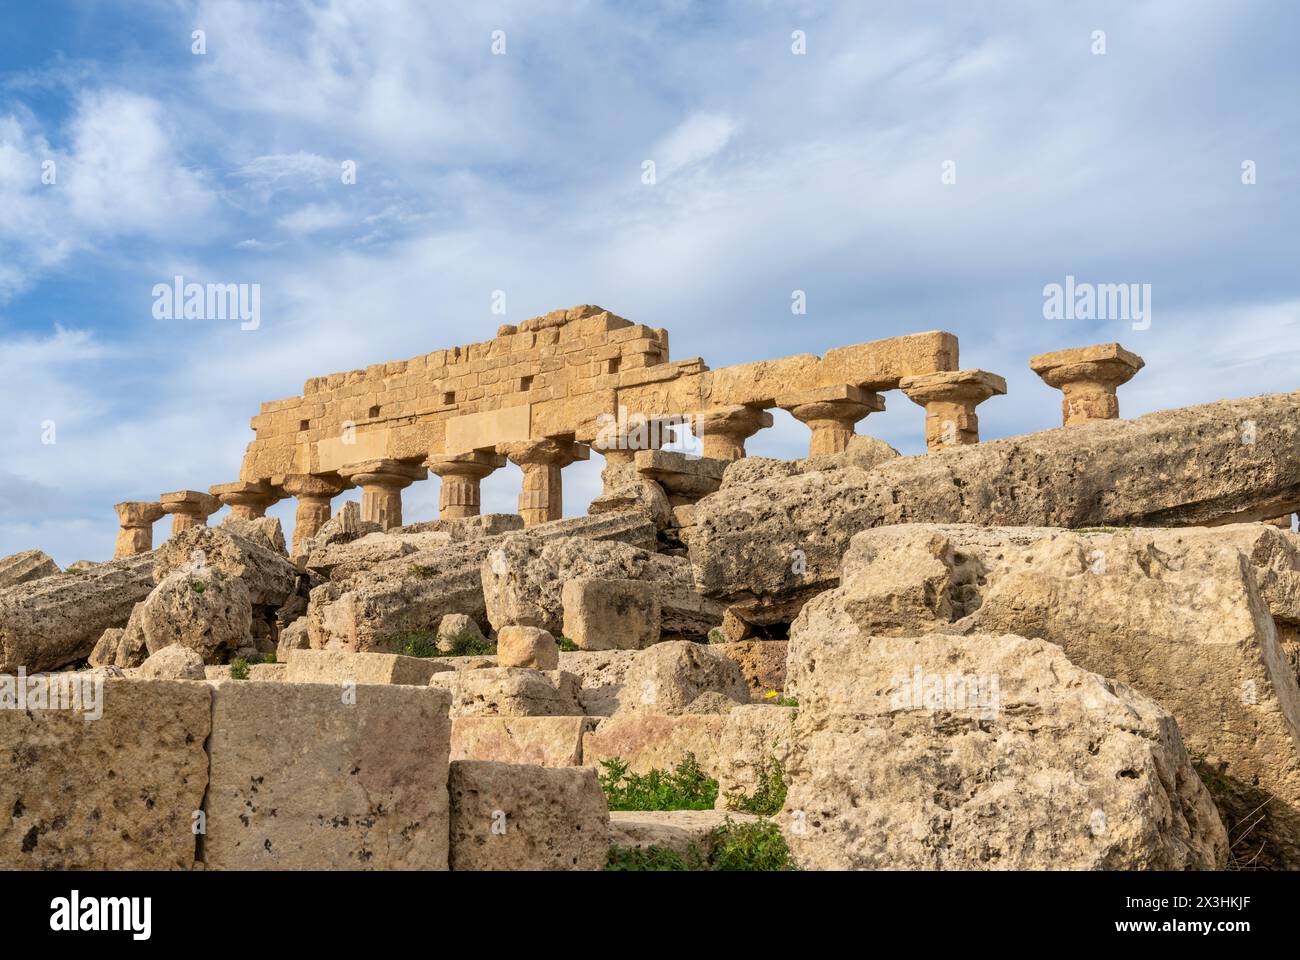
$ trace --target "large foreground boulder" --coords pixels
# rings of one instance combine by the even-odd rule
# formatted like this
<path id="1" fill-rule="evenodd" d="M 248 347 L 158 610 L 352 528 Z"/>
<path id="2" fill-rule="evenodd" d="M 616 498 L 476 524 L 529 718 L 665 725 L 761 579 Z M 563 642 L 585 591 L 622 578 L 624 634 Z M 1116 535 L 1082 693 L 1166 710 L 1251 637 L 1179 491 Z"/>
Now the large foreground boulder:
<path id="1" fill-rule="evenodd" d="M 122 640 L 123 644 L 131 645 L 137 629 L 149 654 L 155 654 L 169 645 L 178 644 L 196 652 L 206 664 L 224 663 L 231 654 L 245 645 L 249 636 L 252 614 L 249 592 L 244 581 L 213 567 L 204 567 L 191 572 L 179 570 L 165 577 L 143 602 L 138 613 L 133 615 Z"/>
<path id="2" fill-rule="evenodd" d="M 904 525 L 865 532 L 855 537 L 844 561 L 841 588 L 810 603 L 810 622 L 792 633 L 787 690 L 804 702 L 810 661 L 805 648 L 828 623 L 843 621 L 864 636 L 913 635 L 932 631 L 958 634 L 1013 633 L 1058 643 L 1077 666 L 1128 683 L 1159 702 L 1175 716 L 1185 741 L 1214 792 L 1230 831 L 1235 858 L 1256 866 L 1300 868 L 1300 688 L 1279 634 L 1300 624 L 1300 537 L 1264 523 L 1208 528 L 1148 529 L 1078 532 L 1041 528 L 997 528 L 951 525 Z"/>
<path id="3" fill-rule="evenodd" d="M 259 539 L 255 532 L 258 528 L 245 529 L 236 524 L 217 527 L 198 526 L 189 528 L 172 537 L 156 551 L 153 573 L 155 582 L 160 583 L 172 574 L 202 571 L 206 566 L 242 582 L 253 606 L 277 609 L 295 594 L 295 586 L 300 573 L 282 552 L 272 548 L 266 539 Z"/>
<path id="4" fill-rule="evenodd" d="M 851 468 L 818 471 L 726 487 L 696 504 L 689 552 L 701 591 L 740 607 L 752 623 L 789 621 L 806 600 L 838 583 L 839 562 L 854 534 L 874 527 L 909 522 L 1021 524 L 1074 528 L 1097 526 L 1172 526 L 1266 519 L 1291 512 L 1300 501 L 1300 392 L 1156 412 L 1132 421 L 1105 420 L 887 461 L 869 470 Z"/>
<path id="5" fill-rule="evenodd" d="M 872 637 L 860 632 L 847 612 L 848 600 L 837 591 L 809 603 L 795 628 L 790 665 L 800 696 L 786 803 L 780 819 L 795 858 L 807 869 L 999 869 L 1177 870 L 1222 868 L 1228 857 L 1228 838 L 1209 793 L 1194 770 L 1172 715 L 1136 690 L 1076 667 L 1053 643 L 1007 635 Z"/>
<path id="6" fill-rule="evenodd" d="M 29 673 L 56 668 L 89 656 L 106 629 L 124 627 L 136 603 L 145 599 L 155 585 L 151 573 L 153 554 L 146 553 L 94 566 L 82 573 L 50 576 L 0 590 L 0 673 L 10 673 L 23 665 Z"/>

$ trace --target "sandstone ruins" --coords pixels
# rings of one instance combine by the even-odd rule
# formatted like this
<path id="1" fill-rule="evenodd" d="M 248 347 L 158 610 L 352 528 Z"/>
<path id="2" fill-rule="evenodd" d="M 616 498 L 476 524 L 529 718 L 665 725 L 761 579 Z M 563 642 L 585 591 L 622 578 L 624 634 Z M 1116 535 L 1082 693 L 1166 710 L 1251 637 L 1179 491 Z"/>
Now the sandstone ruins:
<path id="1" fill-rule="evenodd" d="M 669 360 L 668 334 L 587 305 L 502 327 L 493 340 L 308 380 L 301 395 L 263 404 L 236 480 L 119 503 L 115 558 L 62 571 L 37 549 L 0 560 L 0 864 L 7 869 L 247 869 L 596 870 L 653 851 L 705 864 L 727 831 L 774 830 L 801 869 L 1300 869 L 1300 538 L 1290 528 L 1300 497 L 1300 394 L 1260 396 L 1119 419 L 1118 392 L 1144 361 L 1115 342 L 1034 356 L 1028 366 L 1062 396 L 1062 427 L 1031 435 L 981 440 L 977 407 L 1008 392 L 1001 375 L 960 367 L 957 337 L 937 330 L 711 371 L 700 359 Z M 611 768 L 633 777 L 688 767 L 717 793 L 713 809 L 611 809 Z M 788 462 L 746 456 L 746 444 L 780 408 L 809 428 L 808 457 Z M 927 452 L 905 458 L 869 433 L 891 390 L 914 405 Z M 603 491 L 583 516 L 562 517 L 563 468 L 603 456 Z M 522 471 L 517 514 L 482 514 L 481 481 L 512 462 Z M 407 523 L 402 492 L 435 474 L 440 482 L 438 519 Z M 266 510 L 289 497 L 297 502 L 291 544 Z M 170 537 L 155 546 L 153 524 L 170 515 Z M 358 487 L 361 505 L 332 501 Z"/>

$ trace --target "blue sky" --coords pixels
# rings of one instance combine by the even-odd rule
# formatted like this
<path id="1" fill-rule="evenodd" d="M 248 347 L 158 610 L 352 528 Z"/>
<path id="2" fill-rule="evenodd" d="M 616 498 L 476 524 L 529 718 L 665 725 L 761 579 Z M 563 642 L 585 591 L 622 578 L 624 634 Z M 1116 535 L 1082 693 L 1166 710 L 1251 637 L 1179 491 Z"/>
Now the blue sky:
<path id="1" fill-rule="evenodd" d="M 74 2 L 10 3 L 0 22 L 0 555 L 39 546 L 62 563 L 111 555 L 117 501 L 234 480 L 260 401 L 298 394 L 305 378 L 491 337 L 498 325 L 579 303 L 598 303 L 632 320 L 670 329 L 673 359 L 701 356 L 713 367 L 940 327 L 961 336 L 963 363 L 1006 375 L 1011 392 L 979 409 L 986 439 L 1057 425 L 1060 398 L 1027 370 L 1029 356 L 1050 349 L 1119 339 L 1148 365 L 1121 393 L 1123 414 L 1300 387 L 1300 128 L 1300 6 L 1285 2 L 1012 2 L 732 3 Z M 226 321 L 154 320 L 151 287 L 177 274 L 201 282 L 261 284 L 262 326 L 253 332 Z M 1091 283 L 1151 283 L 1152 323 L 1044 320 L 1043 287 L 1069 275 Z M 919 452 L 923 412 L 896 393 L 858 429 Z M 807 430 L 777 411 L 777 426 L 750 441 L 751 453 L 800 456 Z M 566 510 L 580 513 L 598 486 L 599 458 L 566 471 Z M 486 509 L 513 510 L 520 476 L 513 466 L 484 483 Z M 435 515 L 437 480 L 407 490 L 408 520 Z M 806 291 L 808 314 L 791 315 L 792 290 Z M 491 313 L 494 290 L 506 291 L 507 316 Z M 342 162 L 356 162 L 356 184 L 342 184 Z M 656 162 L 656 184 L 642 184 L 643 161 Z M 193 30 L 205 31 L 206 54 L 192 53 Z M 792 53 L 793 31 L 806 35 L 806 54 Z M 1244 161 L 1255 163 L 1256 184 L 1242 184 Z M 491 53 L 496 30 L 506 36 L 505 54 Z M 54 161 L 55 183 L 42 183 L 43 163 Z M 941 182 L 945 162 L 955 163 L 956 183 Z"/>

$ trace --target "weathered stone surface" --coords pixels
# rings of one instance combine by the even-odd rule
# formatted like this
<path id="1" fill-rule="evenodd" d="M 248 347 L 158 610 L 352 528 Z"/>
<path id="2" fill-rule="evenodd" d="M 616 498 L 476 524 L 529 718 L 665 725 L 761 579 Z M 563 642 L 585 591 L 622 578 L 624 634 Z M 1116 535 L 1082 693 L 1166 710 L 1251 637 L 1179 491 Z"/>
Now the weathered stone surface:
<path id="1" fill-rule="evenodd" d="M 124 632 L 124 628 L 109 628 L 104 631 L 88 658 L 89 666 L 96 667 L 116 665 L 118 647 Z"/>
<path id="2" fill-rule="evenodd" d="M 564 581 L 561 591 L 563 634 L 582 650 L 591 651 L 610 649 L 642 649 L 659 642 L 662 616 L 657 583 L 638 580 L 590 578 L 578 577 Z"/>
<path id="3" fill-rule="evenodd" d="M 1078 527 L 1108 525 L 1170 526 L 1273 517 L 1300 501 L 1300 397 L 1299 393 L 1223 402 L 1154 413 L 1131 421 L 1093 421 L 1053 430 L 893 460 L 868 471 L 850 468 L 812 473 L 728 487 L 698 502 L 690 548 L 697 583 L 706 595 L 744 606 L 746 617 L 757 623 L 789 620 L 805 600 L 837 584 L 839 562 L 853 534 L 865 529 L 904 522 L 967 522 Z"/>
<path id="4" fill-rule="evenodd" d="M 740 668 L 751 695 L 751 699 L 760 700 L 772 691 L 781 692 L 785 683 L 788 642 L 780 640 L 745 640 L 711 645 L 713 649 L 737 663 Z"/>
<path id="5" fill-rule="evenodd" d="M 534 526 L 526 533 L 513 533 L 498 537 L 483 537 L 381 563 L 369 571 L 319 586 L 312 591 L 309 612 L 309 632 L 313 647 L 335 646 L 355 650 L 390 650 L 395 638 L 415 632 L 435 632 L 443 616 L 452 613 L 466 614 L 482 625 L 487 623 L 480 569 L 483 560 L 504 538 L 525 537 L 540 540 L 555 537 L 578 536 L 592 540 L 614 540 L 654 546 L 655 528 L 643 515 L 630 512 L 557 521 Z"/>
<path id="6" fill-rule="evenodd" d="M 172 644 L 150 655 L 139 668 L 139 675 L 142 679 L 165 680 L 205 680 L 203 659 L 196 651 L 180 644 Z"/>
<path id="7" fill-rule="evenodd" d="M 600 870 L 606 860 L 609 838 L 609 816 L 606 801 L 594 771 L 583 768 L 548 768 L 531 765 L 462 760 L 451 763 L 451 870 Z"/>
<path id="8" fill-rule="evenodd" d="M 448 534 L 454 543 L 489 536 L 495 536 L 523 529 L 523 519 L 517 514 L 503 514 L 497 513 L 455 518 L 439 519 L 406 525 L 389 532 L 404 534 L 434 532 Z"/>
<path id="9" fill-rule="evenodd" d="M 621 757 L 631 773 L 644 774 L 654 769 L 671 770 L 689 754 L 693 755 L 706 775 L 716 776 L 722 763 L 723 731 L 729 715 L 717 714 L 667 714 L 621 712 L 613 716 L 600 720 L 595 730 L 586 733 L 583 738 L 582 757 L 584 765 L 598 768 L 601 762 Z"/>
<path id="10" fill-rule="evenodd" d="M 673 508 L 665 492 L 658 484 L 642 480 L 635 480 L 612 487 L 591 501 L 588 507 L 588 513 L 593 515 L 613 512 L 638 511 L 645 514 L 657 528 L 662 529 L 670 525 L 673 517 Z"/>
<path id="11" fill-rule="evenodd" d="M 0 559 L 0 589 L 54 575 L 61 572 L 57 564 L 47 555 L 39 550 L 27 550 Z"/>
<path id="12" fill-rule="evenodd" d="M 227 514 L 221 522 L 219 528 L 271 550 L 284 557 L 288 558 L 288 550 L 282 527 L 278 518 L 264 516 L 255 518 L 240 517 L 234 514 Z"/>
<path id="13" fill-rule="evenodd" d="M 435 674 L 429 684 L 452 691 L 451 717 L 484 716 L 530 717 L 537 716 L 577 716 L 583 713 L 578 697 L 579 681 L 576 676 L 562 671 L 545 672 L 526 668 L 486 667 L 478 669 L 465 669 Z"/>
<path id="14" fill-rule="evenodd" d="M 452 543 L 451 535 L 441 532 L 402 533 L 394 530 L 369 533 L 349 541 L 332 543 L 312 550 L 306 561 L 307 568 L 325 577 L 350 576 L 372 569 L 380 563 L 397 559 L 428 550 L 434 550 Z"/>
<path id="15" fill-rule="evenodd" d="M 504 540 L 485 556 L 480 570 L 488 620 L 496 627 L 512 624 L 537 626 L 559 635 L 564 630 L 563 585 L 573 579 L 614 579 L 642 581 L 656 587 L 661 611 L 661 632 L 667 636 L 702 637 L 721 621 L 723 607 L 701 596 L 695 587 L 689 562 L 683 558 L 663 556 L 618 542 L 594 542 L 581 538 L 559 538 L 543 541 L 524 535 L 515 535 Z"/>
<path id="16" fill-rule="evenodd" d="M 576 766 L 581 764 L 582 735 L 596 724 L 596 719 L 579 716 L 541 716 L 519 717 L 493 716 L 462 716 L 452 721 L 451 760 L 483 760 L 510 763 L 527 763 L 550 767 Z"/>
<path id="17" fill-rule="evenodd" d="M 1137 690 L 1077 668 L 1053 643 L 1007 635 L 868 637 L 852 623 L 848 593 L 833 591 L 807 605 L 792 640 L 791 671 L 799 676 L 800 699 L 783 824 L 794 856 L 807 869 L 1211 869 L 1225 864 L 1229 840 L 1208 792 L 1193 768 L 1171 714 Z"/>
<path id="18" fill-rule="evenodd" d="M 277 646 L 276 655 L 278 661 L 287 663 L 291 655 L 292 651 L 309 648 L 309 640 L 307 626 L 307 618 L 303 616 L 293 621 L 281 630 Z"/>
<path id="19" fill-rule="evenodd" d="M 1200 757 L 1232 833 L 1235 857 L 1260 865 L 1300 866 L 1300 696 L 1294 668 L 1278 640 L 1277 623 L 1297 621 L 1300 574 L 1296 535 L 1263 523 L 1212 528 L 1139 529 L 1084 533 L 1048 529 L 918 525 L 884 528 L 857 535 L 847 555 L 836 613 L 862 635 L 943 632 L 968 634 L 1012 632 L 1056 642 L 1079 667 L 1132 684 L 1171 711 L 1193 756 Z M 808 660 L 801 648 L 810 633 L 792 630 L 790 665 Z M 806 680 L 801 667 L 786 686 L 803 703 Z M 826 601 L 818 600 L 822 625 L 808 624 L 813 635 L 826 630 Z"/>
<path id="20" fill-rule="evenodd" d="M 579 677 L 581 684 L 579 696 L 584 713 L 591 716 L 609 716 L 618 710 L 625 675 L 635 661 L 638 651 L 624 651 L 560 652 L 560 668 Z"/>
<path id="21" fill-rule="evenodd" d="M 724 824 L 728 817 L 735 823 L 749 823 L 758 820 L 758 816 L 721 810 L 674 810 L 670 811 L 610 811 L 610 845 L 630 848 L 663 847 L 685 855 L 693 850 L 702 857 L 708 857 L 710 838 L 713 831 Z"/>
<path id="22" fill-rule="evenodd" d="M 354 689 L 355 703 L 346 703 L 337 684 L 224 682 L 214 688 L 211 743 L 211 778 L 203 858 L 208 869 L 383 869 L 438 870 L 447 868 L 449 812 L 447 790 L 450 727 L 447 693 L 427 687 L 392 684 L 360 684 Z"/>
<path id="23" fill-rule="evenodd" d="M 214 567 L 208 566 L 189 572 L 179 569 L 162 579 L 141 605 L 137 621 L 148 652 L 153 654 L 172 644 L 180 644 L 194 650 L 205 663 L 220 663 L 246 643 L 249 638 L 252 608 L 245 581 Z M 128 624 L 127 634 L 133 633 L 132 625 Z M 211 528 L 189 528 L 198 532 Z"/>
<path id="24" fill-rule="evenodd" d="M 663 642 L 642 651 L 624 676 L 624 687 L 620 699 L 620 709 L 669 714 L 681 712 L 704 693 L 719 692 L 737 703 L 748 703 L 749 690 L 739 665 L 711 646 L 684 641 Z"/>
<path id="25" fill-rule="evenodd" d="M 479 642 L 485 639 L 477 623 L 467 615 L 461 614 L 448 614 L 439 621 L 437 632 L 437 645 L 439 650 L 450 651 L 454 648 L 456 643 L 467 636 L 473 641 Z"/>
<path id="26" fill-rule="evenodd" d="M 869 470 L 902 456 L 897 450 L 885 442 L 869 436 L 855 435 L 849 441 L 847 449 L 843 453 L 810 457 L 798 460 L 785 460 L 757 457 L 748 457 L 729 463 L 723 477 L 721 489 L 741 488 L 763 481 L 799 476 L 810 473 L 834 471 L 850 468 Z"/>
<path id="27" fill-rule="evenodd" d="M 204 567 L 209 567 L 241 581 L 245 586 L 251 603 L 256 606 L 279 607 L 295 593 L 295 585 L 300 572 L 282 553 L 268 546 L 264 539 L 247 538 L 239 534 L 237 527 L 213 527 L 195 526 L 175 535 L 156 551 L 153 575 L 157 584 L 176 572 L 197 571 Z"/>
<path id="28" fill-rule="evenodd" d="M 251 681 L 276 682 L 287 682 L 288 665 L 280 662 L 263 663 L 250 664 L 248 678 Z"/>
<path id="29" fill-rule="evenodd" d="M 11 672 L 24 665 L 29 673 L 56 668 L 88 656 L 107 628 L 124 626 L 135 604 L 147 596 L 154 586 L 151 574 L 152 554 L 140 554 L 99 565 L 83 573 L 46 577 L 0 590 L 0 672 Z"/>
<path id="30" fill-rule="evenodd" d="M 559 648 L 553 636 L 548 632 L 539 628 L 522 626 L 505 626 L 498 631 L 497 642 L 497 664 L 502 667 L 529 668 L 544 671 L 553 671 L 559 669 Z"/>
<path id="31" fill-rule="evenodd" d="M 0 709 L 0 864 L 0 870 L 191 870 L 196 849 L 192 815 L 201 808 L 208 781 L 208 758 L 203 747 L 210 731 L 210 687 L 199 682 L 101 679 L 100 718 L 88 722 L 85 714 L 63 709 Z M 47 698 L 50 683 L 64 684 L 80 674 L 68 673 L 39 678 Z"/>
<path id="32" fill-rule="evenodd" d="M 297 683 L 332 683 L 427 685 L 431 677 L 438 673 L 453 671 L 453 667 L 437 659 L 364 652 L 360 653 L 332 650 L 297 649 L 290 651 L 286 662 L 285 681 Z"/>
<path id="33" fill-rule="evenodd" d="M 655 450 L 641 450 L 636 453 L 634 460 L 635 471 L 642 477 L 655 482 L 668 494 L 695 499 L 716 491 L 721 484 L 725 469 L 735 461 L 692 456 L 677 451 Z"/>

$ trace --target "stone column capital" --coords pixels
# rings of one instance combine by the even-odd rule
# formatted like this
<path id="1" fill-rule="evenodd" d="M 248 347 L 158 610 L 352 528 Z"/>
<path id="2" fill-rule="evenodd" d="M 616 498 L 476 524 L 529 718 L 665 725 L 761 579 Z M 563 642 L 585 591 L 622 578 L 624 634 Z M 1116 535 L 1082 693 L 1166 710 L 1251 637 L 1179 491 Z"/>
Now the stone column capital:
<path id="1" fill-rule="evenodd" d="M 978 420 L 974 409 L 990 396 L 1006 394 L 1006 383 L 1003 377 L 982 370 L 969 369 L 903 377 L 900 381 L 900 388 L 909 399 L 926 409 L 926 447 L 931 450 L 952 446 L 979 443 Z"/>
<path id="2" fill-rule="evenodd" d="M 563 467 L 580 460 L 589 460 L 591 449 L 588 445 L 574 441 L 551 438 L 543 438 L 538 440 L 519 441 L 497 445 L 497 452 L 519 466 L 532 465 L 543 465 Z"/>
<path id="3" fill-rule="evenodd" d="M 442 478 L 453 476 L 481 479 L 506 465 L 508 459 L 503 455 L 495 452 L 476 451 L 467 453 L 430 455 L 423 463 L 429 471 Z"/>
<path id="4" fill-rule="evenodd" d="M 1118 419 L 1119 407 L 1116 389 L 1132 378 L 1144 365 L 1143 359 L 1115 342 L 1047 353 L 1030 358 L 1029 367 L 1049 385 L 1063 391 L 1063 426 L 1095 419 Z"/>
<path id="5" fill-rule="evenodd" d="M 288 496 L 298 498 L 308 497 L 332 499 L 353 485 L 339 478 L 310 474 L 291 474 L 285 476 L 278 485 L 279 489 Z"/>
<path id="6" fill-rule="evenodd" d="M 222 503 L 231 507 L 232 514 L 250 519 L 264 516 L 267 508 L 283 497 L 269 484 L 264 482 L 256 482 L 236 481 L 236 482 L 215 485 L 209 488 L 209 493 L 214 496 Z"/>
<path id="7" fill-rule="evenodd" d="M 207 518 L 221 508 L 221 502 L 215 497 L 207 493 L 191 490 L 182 490 L 161 494 L 160 505 L 164 512 L 173 516 L 172 532 L 173 536 L 190 527 L 206 525 Z"/>
<path id="8" fill-rule="evenodd" d="M 376 459 L 347 465 L 338 469 L 340 476 L 359 486 L 378 486 L 399 491 L 417 480 L 427 479 L 428 472 L 426 467 L 391 459 Z"/>
<path id="9" fill-rule="evenodd" d="M 116 504 L 114 508 L 118 516 L 121 527 L 126 528 L 151 527 L 155 522 L 167 514 L 160 502 L 148 502 L 128 501 Z"/>
<path id="10" fill-rule="evenodd" d="M 744 405 L 730 405 L 711 408 L 696 413 L 693 420 L 694 428 L 703 443 L 703 456 L 714 459 L 735 460 L 745 457 L 744 442 L 760 430 L 774 425 L 772 415 L 765 410 Z"/>

